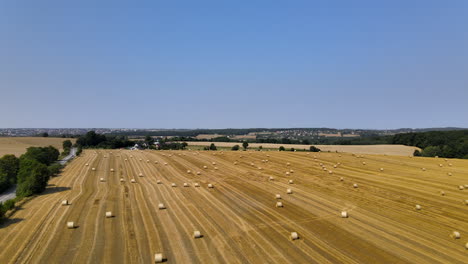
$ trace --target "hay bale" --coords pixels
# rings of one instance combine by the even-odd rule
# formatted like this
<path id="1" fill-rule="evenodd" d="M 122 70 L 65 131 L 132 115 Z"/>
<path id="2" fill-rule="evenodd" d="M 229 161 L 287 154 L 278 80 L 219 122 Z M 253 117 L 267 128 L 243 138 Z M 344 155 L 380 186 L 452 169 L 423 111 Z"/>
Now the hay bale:
<path id="1" fill-rule="evenodd" d="M 93 168 L 92 167 L 92 171 L 95 171 L 97 169 Z"/>
<path id="2" fill-rule="evenodd" d="M 416 210 L 421 210 L 422 208 L 418 203 L 415 207 Z"/>
<path id="3" fill-rule="evenodd" d="M 452 164 L 451 163 L 448 164 L 451 168 Z"/>
<path id="4" fill-rule="evenodd" d="M 85 166 L 89 166 L 88 162 L 87 164 L 86 162 Z"/>
<path id="5" fill-rule="evenodd" d="M 380 168 L 380 171 L 383 172 L 385 170 L 382 168 Z"/>
<path id="6" fill-rule="evenodd" d="M 158 205 L 158 209 L 161 210 L 166 209 L 165 205 L 163 203 L 159 203 Z"/>
<path id="7" fill-rule="evenodd" d="M 456 239 L 460 239 L 461 237 L 460 233 L 457 231 L 453 231 L 451 235 L 452 238 Z"/>
<path id="8" fill-rule="evenodd" d="M 274 177 L 273 176 L 269 176 L 268 180 L 269 178 L 269 181 L 273 181 L 274 179 Z"/>
<path id="9" fill-rule="evenodd" d="M 275 197 L 275 199 L 281 199 L 281 195 L 280 194 L 276 194 Z"/>
<path id="10" fill-rule="evenodd" d="M 169 164 L 166 162 L 164 162 L 164 165 L 167 166 Z"/>
<path id="11" fill-rule="evenodd" d="M 290 172 L 287 172 L 284 174 L 289 175 L 290 175 Z"/>
<path id="12" fill-rule="evenodd" d="M 162 184 L 161 180 L 157 180 L 156 184 L 157 183 L 158 184 Z"/>
<path id="13" fill-rule="evenodd" d="M 212 162 L 212 165 L 216 165 L 216 162 Z"/>
<path id="14" fill-rule="evenodd" d="M 426 171 L 426 168 L 422 168 L 423 171 Z"/>
<path id="15" fill-rule="evenodd" d="M 205 166 L 203 166 L 204 169 L 208 169 L 207 168 L 206 164 Z"/>
<path id="16" fill-rule="evenodd" d="M 292 194 L 293 193 L 292 189 L 287 188 L 289 189 L 287 189 L 287 194 Z"/>
<path id="17" fill-rule="evenodd" d="M 262 170 L 262 167 L 258 167 L 258 170 Z"/>
<path id="18" fill-rule="evenodd" d="M 155 263 L 163 263 L 165 260 L 163 257 L 162 253 L 156 253 L 155 256 Z"/>
<path id="19" fill-rule="evenodd" d="M 288 162 L 285 164 L 288 166 L 290 166 L 290 163 Z"/>
<path id="20" fill-rule="evenodd" d="M 288 183 L 289 184 L 293 184 L 294 183 L 293 180 L 289 180 Z"/>
<path id="21" fill-rule="evenodd" d="M 236 161 L 235 160 L 234 165 L 237 165 L 239 163 Z"/>
<path id="22" fill-rule="evenodd" d="M 214 167 L 215 170 L 218 170 L 218 167 Z"/>
<path id="23" fill-rule="evenodd" d="M 439 167 L 443 167 L 443 164 L 439 164 Z"/>
<path id="24" fill-rule="evenodd" d="M 187 170 L 187 174 L 191 174 L 191 171 L 189 170 Z"/>
<path id="25" fill-rule="evenodd" d="M 128 161 L 128 159 L 124 159 L 124 161 Z"/>
<path id="26" fill-rule="evenodd" d="M 348 218 L 348 214 L 347 211 L 341 211 L 341 217 L 344 218 Z"/>
<path id="27" fill-rule="evenodd" d="M 149 161 L 151 160 L 146 160 L 147 163 L 151 162 Z"/>
<path id="28" fill-rule="evenodd" d="M 295 240 L 299 239 L 298 233 L 296 232 L 291 232 L 290 238 L 291 240 Z"/>
<path id="29" fill-rule="evenodd" d="M 201 172 L 199 171 L 198 170 L 196 174 L 198 175 L 201 175 Z"/>
<path id="30" fill-rule="evenodd" d="M 200 231 L 194 231 L 193 236 L 195 238 L 201 238 L 202 236 Z"/>
<path id="31" fill-rule="evenodd" d="M 464 204 L 467 205 L 468 205 L 468 200 L 464 200 Z"/>
<path id="32" fill-rule="evenodd" d="M 358 188 L 358 184 L 356 183 L 354 183 L 353 186 L 353 188 Z"/>
<path id="33" fill-rule="evenodd" d="M 208 184 L 208 188 L 214 188 L 213 184 L 209 183 L 211 184 Z"/>
<path id="34" fill-rule="evenodd" d="M 250 166 L 254 166 L 255 164 L 254 163 L 250 163 Z"/>
<path id="35" fill-rule="evenodd" d="M 154 161 L 155 164 L 158 164 L 158 161 Z"/>
<path id="36" fill-rule="evenodd" d="M 184 183 L 183 186 L 184 187 L 189 187 L 189 184 L 188 183 Z"/>
<path id="37" fill-rule="evenodd" d="M 136 183 L 136 180 L 135 179 L 131 179 L 131 183 Z"/>
<path id="38" fill-rule="evenodd" d="M 120 178 L 120 182 L 124 182 L 125 181 L 124 178 Z"/>
<path id="39" fill-rule="evenodd" d="M 333 171 L 329 170 L 328 172 L 329 174 L 333 174 Z"/>
<path id="40" fill-rule="evenodd" d="M 114 172 L 114 169 L 112 168 L 111 167 L 110 172 Z"/>
<path id="41" fill-rule="evenodd" d="M 282 202 L 277 202 L 276 205 L 277 208 L 282 207 L 283 207 L 283 206 Z"/>
<path id="42" fill-rule="evenodd" d="M 337 165 L 332 166 L 335 168 L 337 168 Z"/>
<path id="43" fill-rule="evenodd" d="M 362 162 L 363 165 L 366 165 L 366 162 Z"/>
<path id="44" fill-rule="evenodd" d="M 445 196 L 445 192 L 444 191 L 440 191 L 440 194 L 443 196 Z"/>
<path id="45" fill-rule="evenodd" d="M 461 185 L 457 188 L 460 190 L 464 190 L 464 186 L 462 185 Z"/>
<path id="46" fill-rule="evenodd" d="M 142 177 L 144 176 L 143 173 L 138 173 L 140 174 L 137 176 Z"/>
<path id="47" fill-rule="evenodd" d="M 450 172 L 446 174 L 449 176 L 452 176 L 452 173 Z"/>
<path id="48" fill-rule="evenodd" d="M 63 205 L 61 206 L 65 206 L 69 205 L 68 200 L 63 200 L 61 204 Z"/>
<path id="49" fill-rule="evenodd" d="M 342 177 L 340 177 L 340 181 L 344 181 L 344 178 Z"/>
<path id="50" fill-rule="evenodd" d="M 104 178 L 100 178 L 100 182 L 105 182 L 105 179 Z"/>
<path id="51" fill-rule="evenodd" d="M 107 211 L 105 215 L 107 219 L 108 218 L 112 218 L 113 216 L 112 212 L 111 211 Z"/>
<path id="52" fill-rule="evenodd" d="M 196 187 L 200 187 L 200 184 L 199 183 L 195 183 L 194 186 Z"/>
<path id="53" fill-rule="evenodd" d="M 75 226 L 74 222 L 67 222 L 67 228 L 70 229 L 74 229 L 75 227 Z"/>
<path id="54" fill-rule="evenodd" d="M 177 186 L 176 183 L 172 183 L 171 186 L 172 187 L 176 187 Z"/>

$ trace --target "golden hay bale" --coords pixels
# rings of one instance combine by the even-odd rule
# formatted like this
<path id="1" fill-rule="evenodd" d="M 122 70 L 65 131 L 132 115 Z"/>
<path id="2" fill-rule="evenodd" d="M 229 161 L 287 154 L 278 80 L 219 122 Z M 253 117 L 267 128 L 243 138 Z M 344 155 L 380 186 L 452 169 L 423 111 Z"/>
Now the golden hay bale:
<path id="1" fill-rule="evenodd" d="M 293 193 L 292 189 L 287 188 L 289 189 L 287 189 L 287 194 L 292 194 Z"/>
<path id="2" fill-rule="evenodd" d="M 344 218 L 348 218 L 348 212 L 346 211 L 341 211 L 341 217 Z"/>
<path id="3" fill-rule="evenodd" d="M 212 165 L 216 165 L 216 162 L 212 162 Z"/>
<path id="4" fill-rule="evenodd" d="M 449 176 L 452 176 L 452 173 L 450 172 L 446 174 Z"/>
<path id="5" fill-rule="evenodd" d="M 385 170 L 382 168 L 380 168 L 381 173 L 383 171 Z"/>
<path id="6" fill-rule="evenodd" d="M 161 180 L 157 180 L 156 184 L 157 183 L 158 184 L 162 184 Z"/>
<path id="7" fill-rule="evenodd" d="M 276 205 L 276 207 L 283 207 L 283 206 L 282 202 L 277 202 Z"/>
<path id="8" fill-rule="evenodd" d="M 184 183 L 183 186 L 184 187 L 189 187 L 189 184 L 188 183 Z"/>
<path id="9" fill-rule="evenodd" d="M 363 165 L 366 165 L 366 162 L 362 162 Z"/>
<path id="10" fill-rule="evenodd" d="M 172 183 L 171 186 L 172 187 L 176 187 L 177 186 L 176 183 Z"/>
<path id="11" fill-rule="evenodd" d="M 440 194 L 443 196 L 445 196 L 445 192 L 444 191 L 440 191 Z"/>
<path id="12" fill-rule="evenodd" d="M 468 200 L 464 200 L 464 204 L 467 205 L 468 205 Z"/>
<path id="13" fill-rule="evenodd" d="M 294 170 L 292 169 L 290 169 L 290 173 L 294 173 Z"/>
<path id="14" fill-rule="evenodd" d="M 461 186 L 458 186 L 459 191 L 460 190 L 464 190 L 464 186 L 463 185 L 459 185 Z"/>
<path id="15" fill-rule="evenodd" d="M 124 182 L 125 181 L 124 178 L 120 178 L 120 182 Z"/>
<path id="16" fill-rule="evenodd" d="M 63 200 L 61 204 L 63 205 L 61 206 L 65 206 L 69 205 L 68 200 Z"/>
<path id="17" fill-rule="evenodd" d="M 459 239 L 461 236 L 459 232 L 457 231 L 453 231 L 451 235 L 451 237 L 455 239 Z"/>
<path id="18" fill-rule="evenodd" d="M 192 172 L 189 170 L 187 170 L 187 174 L 190 174 Z"/>
<path id="19" fill-rule="evenodd" d="M 193 236 L 195 238 L 201 238 L 202 236 L 200 231 L 194 231 Z"/>
<path id="20" fill-rule="evenodd" d="M 218 170 L 218 167 L 214 167 L 215 170 Z"/>
<path id="21" fill-rule="evenodd" d="M 194 186 L 196 187 L 200 187 L 200 184 L 199 183 L 195 183 Z"/>
<path id="22" fill-rule="evenodd" d="M 198 175 L 201 175 L 201 172 L 199 171 L 198 170 L 196 174 Z"/>
<path id="23" fill-rule="evenodd" d="M 166 162 L 164 162 L 164 165 L 167 166 L 169 164 Z"/>
<path id="24" fill-rule="evenodd" d="M 105 179 L 104 178 L 100 178 L 101 183 L 102 182 L 105 182 Z"/>
<path id="25" fill-rule="evenodd" d="M 235 160 L 234 165 L 237 165 L 239 163 L 236 161 Z"/>
<path id="26" fill-rule="evenodd" d="M 290 172 L 287 172 L 284 174 L 289 175 L 290 175 Z"/>
<path id="27" fill-rule="evenodd" d="M 280 194 L 276 194 L 275 197 L 275 199 L 281 199 L 281 195 Z"/>
<path id="28" fill-rule="evenodd" d="M 211 184 L 208 184 L 208 188 L 214 188 L 213 184 L 209 183 Z"/>
<path id="29" fill-rule="evenodd" d="M 258 167 L 258 170 L 262 170 L 262 167 Z"/>
<path id="30" fill-rule="evenodd" d="M 337 168 L 337 165 L 333 165 L 334 168 Z"/>
<path id="31" fill-rule="evenodd" d="M 206 164 L 205 166 L 203 166 L 204 169 L 208 169 L 207 168 Z"/>
<path id="32" fill-rule="evenodd" d="M 108 218 L 112 218 L 113 216 L 112 212 L 111 211 L 107 211 L 105 215 L 107 219 Z"/>
<path id="33" fill-rule="evenodd" d="M 342 177 L 340 177 L 340 181 L 344 181 L 344 178 Z"/>
<path id="34" fill-rule="evenodd" d="M 154 161 L 155 164 L 158 164 L 158 161 Z"/>
<path id="35" fill-rule="evenodd" d="M 358 184 L 354 183 L 353 186 L 354 188 L 358 188 Z"/>
<path id="36" fill-rule="evenodd" d="M 329 174 L 333 174 L 333 171 L 329 170 L 328 172 Z"/>
<path id="37" fill-rule="evenodd" d="M 163 263 L 165 260 L 163 257 L 162 253 L 156 253 L 155 256 L 155 263 Z"/>
<path id="38" fill-rule="evenodd" d="M 422 168 L 423 171 L 426 171 L 426 168 Z"/>
<path id="39" fill-rule="evenodd" d="M 293 184 L 294 183 L 293 180 L 289 180 L 288 183 L 289 184 Z"/>
<path id="40" fill-rule="evenodd" d="M 296 232 L 291 232 L 290 238 L 291 240 L 295 240 L 299 239 L 298 233 Z"/>
<path id="41" fill-rule="evenodd" d="M 114 169 L 112 168 L 111 167 L 110 172 L 114 172 Z"/>
<path id="42" fill-rule="evenodd" d="M 92 171 L 95 171 L 97 169 L 93 168 L 92 167 Z"/>
<path id="43" fill-rule="evenodd" d="M 421 205 L 417 204 L 415 207 L 416 210 L 421 210 L 422 209 Z"/>
<path id="44" fill-rule="evenodd" d="M 135 179 L 131 179 L 131 183 L 136 183 L 136 180 Z"/>
<path id="45" fill-rule="evenodd" d="M 151 162 L 149 161 L 151 160 L 146 160 L 147 163 Z"/>
<path id="46" fill-rule="evenodd" d="M 85 166 L 89 166 L 88 162 L 87 164 L 86 162 Z"/>
<path id="47" fill-rule="evenodd" d="M 290 166 L 290 163 L 288 162 L 285 164 L 288 166 Z"/>
<path id="48" fill-rule="evenodd" d="M 443 164 L 439 164 L 439 167 L 443 167 Z"/>
<path id="49" fill-rule="evenodd" d="M 451 163 L 448 164 L 451 168 L 452 164 Z"/>
<path id="50" fill-rule="evenodd" d="M 70 229 L 74 229 L 76 227 L 74 223 L 75 222 L 67 222 L 67 228 Z"/>
<path id="51" fill-rule="evenodd" d="M 144 176 L 143 173 L 138 173 L 140 174 L 137 176 L 142 177 Z"/>
<path id="52" fill-rule="evenodd" d="M 272 177 L 271 175 L 269 178 L 269 181 L 273 181 L 274 179 L 273 175 Z"/>
<path id="53" fill-rule="evenodd" d="M 165 205 L 163 203 L 159 203 L 158 205 L 158 209 L 161 210 L 166 209 Z"/>

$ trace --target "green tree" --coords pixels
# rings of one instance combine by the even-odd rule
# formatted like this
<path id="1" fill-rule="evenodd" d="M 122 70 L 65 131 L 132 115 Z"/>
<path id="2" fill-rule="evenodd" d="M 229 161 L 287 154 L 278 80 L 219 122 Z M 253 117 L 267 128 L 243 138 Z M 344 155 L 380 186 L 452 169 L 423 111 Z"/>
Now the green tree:
<path id="1" fill-rule="evenodd" d="M 279 149 L 279 151 L 285 151 L 285 150 L 284 146 L 280 146 Z"/>
<path id="2" fill-rule="evenodd" d="M 214 143 L 211 143 L 210 148 L 209 146 L 209 150 L 217 150 L 217 148 Z"/>
<path id="3" fill-rule="evenodd" d="M 63 141 L 62 145 L 64 150 L 66 149 L 70 149 L 72 146 L 73 145 L 71 141 L 70 140 L 67 140 Z"/>
<path id="4" fill-rule="evenodd" d="M 39 135 L 42 137 L 49 137 L 49 134 L 46 132 L 42 133 Z"/>
<path id="5" fill-rule="evenodd" d="M 48 169 L 46 165 L 34 159 L 22 158 L 20 161 L 20 167 L 17 180 L 18 184 L 16 192 L 17 196 L 24 197 L 39 193 L 45 190 L 50 174 Z"/>
<path id="6" fill-rule="evenodd" d="M 245 141 L 242 143 L 242 145 L 245 151 L 246 149 L 247 151 L 247 149 L 249 145 L 249 143 Z"/>
<path id="7" fill-rule="evenodd" d="M 231 149 L 231 150 L 236 151 L 238 151 L 240 147 L 238 146 L 240 145 L 234 145 Z"/>
<path id="8" fill-rule="evenodd" d="M 415 150 L 413 154 L 413 156 L 421 156 L 421 152 L 419 150 Z"/>
<path id="9" fill-rule="evenodd" d="M 318 148 L 314 146 L 310 146 L 310 149 L 308 149 L 312 152 L 319 152 L 322 151 Z"/>
<path id="10" fill-rule="evenodd" d="M 16 183 L 17 175 L 19 168 L 19 160 L 16 156 L 12 155 L 6 155 L 1 158 L 0 159 L 0 192 L 4 191 Z"/>
<path id="11" fill-rule="evenodd" d="M 48 166 L 57 160 L 59 156 L 59 151 L 55 148 L 51 146 L 47 147 L 29 147 L 26 152 L 26 153 L 21 156 L 20 159 L 33 159 Z"/>

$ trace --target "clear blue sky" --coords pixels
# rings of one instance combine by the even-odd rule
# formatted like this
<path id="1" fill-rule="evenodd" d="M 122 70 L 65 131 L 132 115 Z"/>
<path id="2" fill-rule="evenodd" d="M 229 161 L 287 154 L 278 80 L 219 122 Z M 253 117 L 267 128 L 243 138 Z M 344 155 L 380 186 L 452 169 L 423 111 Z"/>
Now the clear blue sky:
<path id="1" fill-rule="evenodd" d="M 1 1 L 0 7 L 0 127 L 105 127 L 174 128 L 280 127 L 388 128 L 457 126 L 468 127 L 468 1 L 373 1 L 224 1 L 220 0 L 206 1 L 65 1 Z"/>

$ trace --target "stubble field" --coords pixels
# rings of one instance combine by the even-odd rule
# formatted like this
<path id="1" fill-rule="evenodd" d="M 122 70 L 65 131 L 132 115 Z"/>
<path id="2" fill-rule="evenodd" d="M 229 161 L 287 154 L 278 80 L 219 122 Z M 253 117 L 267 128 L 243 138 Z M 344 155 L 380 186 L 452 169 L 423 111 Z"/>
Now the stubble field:
<path id="1" fill-rule="evenodd" d="M 64 140 L 68 140 L 66 138 L 38 137 L 0 137 L 0 157 L 7 154 L 13 154 L 19 156 L 26 152 L 27 147 L 43 147 L 51 145 L 60 150 L 62 150 L 62 144 Z M 68 139 L 74 142 L 75 142 L 75 139 Z"/>
<path id="2" fill-rule="evenodd" d="M 468 184 L 468 161 L 396 156 L 339 154 L 335 153 L 261 152 L 127 151 L 88 150 L 67 166 L 62 175 L 51 180 L 46 192 L 23 205 L 0 229 L 0 263 L 154 263 L 154 253 L 162 253 L 169 263 L 468 263 L 468 253 L 464 246 L 468 241 L 468 206 L 463 203 L 468 197 L 468 189 L 459 190 L 459 186 Z M 74 221 L 77 227 L 69 230 L 66 225 L 68 221 Z M 452 231 L 459 231 L 461 239 L 451 238 Z M 299 239 L 291 241 L 290 232 L 297 232 Z M 195 230 L 201 231 L 202 238 L 192 238 Z M 70 206 L 60 206 L 63 199 L 68 199 Z M 106 211 L 112 211 L 115 217 L 105 218 Z M 349 218 L 341 218 L 341 211 L 347 211 Z M 164 203 L 167 209 L 159 210 L 158 203 Z M 284 207 L 275 207 L 280 200 Z M 286 189 L 291 189 L 293 194 L 287 194 Z M 282 199 L 274 199 L 279 193 Z"/>

